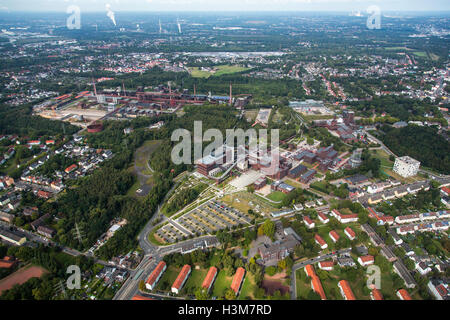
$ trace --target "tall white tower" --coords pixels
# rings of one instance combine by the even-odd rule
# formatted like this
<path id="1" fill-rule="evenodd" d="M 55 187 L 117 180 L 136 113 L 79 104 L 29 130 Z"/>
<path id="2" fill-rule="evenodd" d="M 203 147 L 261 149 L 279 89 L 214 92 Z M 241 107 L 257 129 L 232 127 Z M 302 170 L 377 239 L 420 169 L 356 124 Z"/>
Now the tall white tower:
<path id="1" fill-rule="evenodd" d="M 181 24 L 179 21 L 178 17 L 177 20 L 178 30 L 180 34 L 182 33 Z"/>

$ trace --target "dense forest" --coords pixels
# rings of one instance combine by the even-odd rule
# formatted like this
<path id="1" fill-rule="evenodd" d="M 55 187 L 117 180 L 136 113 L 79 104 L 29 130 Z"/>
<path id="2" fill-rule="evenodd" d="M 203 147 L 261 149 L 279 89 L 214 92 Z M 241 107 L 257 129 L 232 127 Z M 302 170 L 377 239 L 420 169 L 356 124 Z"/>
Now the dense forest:
<path id="1" fill-rule="evenodd" d="M 126 195 L 128 191 L 135 182 L 135 177 L 128 169 L 133 158 L 135 150 L 142 145 L 144 141 L 158 138 L 159 132 L 146 129 L 150 125 L 158 121 L 167 120 L 166 116 L 148 119 L 138 119 L 127 122 L 105 122 L 105 131 L 95 134 L 87 134 L 86 138 L 90 145 L 96 148 L 105 148 L 112 149 L 115 156 L 90 176 L 80 179 L 54 202 L 47 202 L 39 206 L 42 213 L 50 213 L 59 217 L 55 225 L 57 232 L 55 240 L 60 243 L 79 250 L 86 250 L 106 231 L 112 219 L 118 217 L 125 218 L 129 223 L 116 234 L 102 249 L 101 253 L 106 257 L 111 254 L 121 253 L 125 250 L 132 250 L 135 246 L 134 235 L 150 217 L 157 205 L 160 198 L 167 192 L 170 182 L 156 174 L 154 190 L 143 202 L 136 202 L 134 198 Z M 130 127 L 135 129 L 131 134 L 125 135 L 123 128 Z M 76 227 L 81 231 L 82 241 L 75 236 Z M 129 235 L 130 229 L 133 234 Z M 114 246 L 120 244 L 119 248 Z"/>
<path id="2" fill-rule="evenodd" d="M 433 105 L 429 99 L 421 100 L 407 98 L 395 96 L 383 96 L 379 97 L 375 97 L 369 101 L 360 101 L 351 103 L 352 106 L 364 116 L 372 116 L 373 111 L 379 114 L 386 113 L 391 116 L 404 121 L 415 120 L 419 117 L 424 117 L 425 114 L 432 115 L 437 118 L 442 118 L 442 114 L 437 107 Z"/>
<path id="3" fill-rule="evenodd" d="M 19 107 L 12 107 L 4 105 L 0 105 L 0 134 L 16 134 L 22 136 L 27 136 L 31 139 L 39 138 L 44 135 L 55 135 L 64 133 L 68 135 L 73 134 L 79 130 L 78 127 L 59 121 L 51 120 L 32 115 L 32 106 L 30 104 Z"/>
<path id="4" fill-rule="evenodd" d="M 438 134 L 437 129 L 430 127 L 423 127 L 412 125 L 400 129 L 396 129 L 388 126 L 384 126 L 380 129 L 386 134 L 381 136 L 381 139 L 388 148 L 395 151 L 398 156 L 405 156 L 407 155 L 421 162 L 421 165 L 435 170 L 441 173 L 448 174 L 450 173 L 450 144 L 445 138 Z"/>

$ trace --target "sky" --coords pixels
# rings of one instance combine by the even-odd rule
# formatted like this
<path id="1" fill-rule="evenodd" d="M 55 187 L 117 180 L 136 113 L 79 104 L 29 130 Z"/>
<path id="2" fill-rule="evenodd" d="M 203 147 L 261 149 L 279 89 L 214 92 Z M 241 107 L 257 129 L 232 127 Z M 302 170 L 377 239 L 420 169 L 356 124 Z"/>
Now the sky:
<path id="1" fill-rule="evenodd" d="M 70 5 L 75 5 L 79 7 L 81 12 L 105 11 L 107 4 L 114 12 L 123 11 L 145 11 L 152 12 L 171 11 L 175 12 L 186 11 L 231 11 L 235 12 L 256 11 L 360 11 L 366 11 L 369 6 L 374 5 L 378 6 L 381 11 L 450 11 L 450 0 L 0 0 L 0 12 L 31 11 L 54 11 L 65 12 Z"/>

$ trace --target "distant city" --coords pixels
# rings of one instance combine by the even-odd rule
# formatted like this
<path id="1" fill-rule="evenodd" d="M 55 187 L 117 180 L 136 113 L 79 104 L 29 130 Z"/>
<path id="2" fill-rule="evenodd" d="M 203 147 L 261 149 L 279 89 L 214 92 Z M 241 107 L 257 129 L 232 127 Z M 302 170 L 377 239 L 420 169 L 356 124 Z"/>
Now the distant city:
<path id="1" fill-rule="evenodd" d="M 0 12 L 0 300 L 222 300 L 448 300 L 450 268 L 450 137 L 449 133 L 450 65 L 449 56 L 450 16 L 444 12 L 449 3 L 435 0 L 423 12 L 417 1 L 367 8 L 332 2 L 326 13 L 319 11 L 325 4 L 314 1 L 307 5 L 311 12 L 288 11 L 296 5 L 285 0 L 286 12 L 273 12 L 274 2 L 268 3 L 266 12 L 243 12 L 256 10 L 251 0 L 238 15 L 225 12 L 223 1 L 211 4 L 210 12 L 196 12 L 201 5 L 195 0 L 189 13 L 182 3 L 177 11 L 157 0 L 141 4 L 136 1 L 93 4 L 83 1 L 60 4 L 53 10 L 25 1 L 6 1 Z M 189 163 L 175 164 L 171 156 L 177 143 L 172 137 L 176 129 L 193 132 L 195 122 L 201 122 L 204 133 L 213 128 L 227 138 L 198 158 L 193 146 Z M 274 148 L 272 136 L 266 149 L 253 149 L 248 138 L 231 147 L 229 130 L 241 130 L 249 136 L 252 129 L 279 133 L 279 145 Z M 165 12 L 131 12 L 119 8 L 134 6 L 134 11 L 151 4 Z M 405 4 L 410 12 L 395 13 Z"/>

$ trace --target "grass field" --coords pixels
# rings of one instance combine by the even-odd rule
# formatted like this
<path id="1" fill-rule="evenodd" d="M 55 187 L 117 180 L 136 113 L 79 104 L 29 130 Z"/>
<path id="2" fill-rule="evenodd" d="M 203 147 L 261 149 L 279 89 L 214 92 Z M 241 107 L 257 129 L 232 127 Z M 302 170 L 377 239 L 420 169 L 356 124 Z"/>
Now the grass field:
<path id="1" fill-rule="evenodd" d="M 245 300 L 254 299 L 254 292 L 256 291 L 257 287 L 254 281 L 253 275 L 247 272 L 245 276 L 244 282 L 242 286 L 240 294 L 238 298 L 240 300 Z"/>
<path id="2" fill-rule="evenodd" d="M 259 211 L 264 214 L 268 214 L 273 211 L 274 205 L 260 197 L 255 194 L 252 194 L 248 192 L 239 192 L 238 194 L 227 195 L 219 200 L 243 213 L 247 213 L 249 209 L 256 210 L 256 206 L 259 205 Z"/>
<path id="3" fill-rule="evenodd" d="M 226 289 L 230 288 L 232 281 L 232 276 L 228 277 L 226 275 L 225 271 L 221 270 L 218 274 L 214 284 L 214 287 L 212 292 L 212 296 L 218 297 L 223 296 L 226 290 Z"/>
<path id="4" fill-rule="evenodd" d="M 322 282 L 323 287 L 328 300 L 343 300 L 337 283 L 341 280 L 345 280 L 346 277 L 344 272 L 343 274 L 340 267 L 335 267 L 333 271 L 328 272 L 329 278 Z M 367 277 L 362 277 L 364 278 L 359 278 L 354 281 L 348 281 L 353 292 L 357 300 L 368 300 L 371 298 L 363 293 L 363 289 L 366 285 Z"/>
<path id="5" fill-rule="evenodd" d="M 195 289 L 200 288 L 207 274 L 208 270 L 206 269 L 202 269 L 196 270 L 194 266 L 188 280 L 187 281 L 183 289 L 185 291 L 189 291 L 193 292 Z"/>
<path id="6" fill-rule="evenodd" d="M 221 76 L 221 75 L 237 73 L 249 70 L 249 68 L 247 68 L 235 65 L 224 65 L 220 66 L 217 66 L 213 68 L 215 72 L 202 71 L 201 69 L 197 67 L 193 67 L 189 68 L 192 77 L 197 78 L 208 78 L 212 76 Z"/>
<path id="7" fill-rule="evenodd" d="M 181 268 L 177 268 L 173 266 L 169 266 L 164 273 L 158 283 L 156 287 L 157 290 L 170 291 L 172 285 L 176 279 L 178 275 L 181 270 Z"/>
<path id="8" fill-rule="evenodd" d="M 256 118 L 259 110 L 257 109 L 253 109 L 249 110 L 246 110 L 244 115 L 248 122 L 253 122 Z"/>
<path id="9" fill-rule="evenodd" d="M 385 151 L 381 149 L 377 149 L 375 154 L 372 153 L 373 156 L 381 161 L 381 166 L 391 167 L 392 168 L 394 164 L 394 162 L 390 160 L 389 161 L 389 156 Z"/>
<path id="10" fill-rule="evenodd" d="M 412 50 L 406 47 L 387 47 L 384 49 L 389 50 Z"/>
<path id="11" fill-rule="evenodd" d="M 266 197 L 269 199 L 276 202 L 280 202 L 284 200 L 286 197 L 286 196 L 283 192 L 277 191 L 271 193 Z"/>
<path id="12" fill-rule="evenodd" d="M 302 300 L 306 300 L 308 295 L 312 289 L 308 280 L 307 281 L 307 276 L 303 268 L 296 271 L 296 283 L 297 295 L 297 299 Z"/>
<path id="13" fill-rule="evenodd" d="M 427 53 L 422 51 L 414 51 L 413 54 L 419 57 L 426 58 L 428 57 Z"/>

